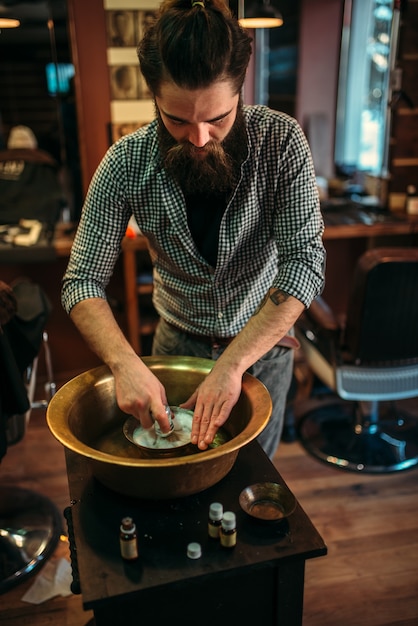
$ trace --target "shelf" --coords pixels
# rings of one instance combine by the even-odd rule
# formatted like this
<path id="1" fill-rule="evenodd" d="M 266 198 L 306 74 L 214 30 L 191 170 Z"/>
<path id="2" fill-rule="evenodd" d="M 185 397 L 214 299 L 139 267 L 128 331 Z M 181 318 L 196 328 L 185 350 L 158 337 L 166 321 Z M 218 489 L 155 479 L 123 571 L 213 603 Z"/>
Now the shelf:
<path id="1" fill-rule="evenodd" d="M 151 283 L 147 284 L 143 284 L 137 285 L 136 290 L 139 296 L 140 295 L 148 295 L 152 294 L 153 290 L 153 285 L 154 284 Z"/>
<path id="2" fill-rule="evenodd" d="M 138 261 L 137 253 L 141 253 L 142 257 L 149 255 L 145 237 L 138 235 L 135 239 L 125 238 L 122 244 L 124 269 L 126 316 L 128 338 L 133 348 L 138 354 L 142 354 L 142 337 L 149 336 L 154 333 L 159 319 L 157 314 L 153 309 L 151 299 L 153 290 L 152 271 L 148 266 L 144 271 Z M 152 265 L 148 256 L 145 265 Z"/>

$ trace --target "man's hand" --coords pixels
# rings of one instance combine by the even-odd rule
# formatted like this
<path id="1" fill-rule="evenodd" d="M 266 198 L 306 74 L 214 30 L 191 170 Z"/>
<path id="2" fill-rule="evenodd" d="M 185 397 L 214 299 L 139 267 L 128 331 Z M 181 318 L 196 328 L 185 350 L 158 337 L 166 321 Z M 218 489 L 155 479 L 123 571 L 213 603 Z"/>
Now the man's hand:
<path id="1" fill-rule="evenodd" d="M 154 421 L 158 422 L 163 433 L 168 433 L 170 428 L 165 407 L 168 403 L 165 389 L 159 380 L 137 355 L 133 355 L 124 363 L 123 368 L 115 368 L 113 372 L 115 380 L 115 390 L 117 402 L 121 410 L 134 416 L 144 428 L 149 429 L 154 425 Z"/>
<path id="2" fill-rule="evenodd" d="M 206 450 L 211 442 L 212 443 L 217 431 L 227 420 L 240 395 L 242 387 L 242 375 L 226 370 L 216 363 L 212 370 L 192 395 L 181 407 L 187 409 L 194 409 L 191 437 L 191 443 L 197 445 L 202 450 Z"/>
<path id="3" fill-rule="evenodd" d="M 165 409 L 167 402 L 166 393 L 162 384 L 134 351 L 119 327 L 107 302 L 100 298 L 90 298 L 77 303 L 71 311 L 71 318 L 92 350 L 110 367 L 115 380 L 115 392 L 118 405 L 122 411 L 132 415 L 139 420 L 144 428 L 150 428 L 156 419 L 163 433 L 168 433 L 170 429 L 168 418 Z"/>

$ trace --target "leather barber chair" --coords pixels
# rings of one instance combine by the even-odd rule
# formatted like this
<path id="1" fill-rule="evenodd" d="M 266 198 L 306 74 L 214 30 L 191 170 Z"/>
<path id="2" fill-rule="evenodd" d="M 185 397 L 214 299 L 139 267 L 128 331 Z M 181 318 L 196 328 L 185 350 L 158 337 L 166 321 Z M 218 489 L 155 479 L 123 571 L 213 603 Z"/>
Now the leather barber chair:
<path id="1" fill-rule="evenodd" d="M 418 397 L 418 248 L 377 248 L 364 253 L 360 258 L 355 269 L 346 316 L 342 322 L 336 319 L 332 311 L 321 298 L 316 299 L 296 324 L 296 335 L 300 341 L 307 364 L 328 392 L 328 397 L 302 415 L 297 426 L 298 438 L 307 451 L 320 460 L 332 466 L 348 470 L 377 473 L 392 472 L 410 468 L 418 464 L 418 419 L 397 407 L 396 400 Z"/>
<path id="2" fill-rule="evenodd" d="M 45 407 L 55 390 L 45 324 L 49 314 L 49 305 L 43 293 L 38 286 L 27 281 L 19 281 L 13 288 L 0 281 L 0 460 L 6 455 L 8 446 L 17 444 L 24 436 L 32 408 Z M 34 491 L 3 484 L 0 465 L 0 593 L 3 593 L 35 573 L 53 552 L 58 542 L 62 529 L 61 516 L 53 503 L 46 497 Z M 38 357 L 44 351 L 48 381 L 45 387 L 47 397 L 39 401 L 35 399 L 36 378 Z"/>

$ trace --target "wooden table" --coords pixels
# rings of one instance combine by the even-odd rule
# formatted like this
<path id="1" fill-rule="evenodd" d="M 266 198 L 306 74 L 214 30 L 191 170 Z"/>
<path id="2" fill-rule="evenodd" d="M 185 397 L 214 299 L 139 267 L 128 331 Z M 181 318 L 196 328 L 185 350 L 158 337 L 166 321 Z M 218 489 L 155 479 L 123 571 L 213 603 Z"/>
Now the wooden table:
<path id="1" fill-rule="evenodd" d="M 68 477 L 72 506 L 67 509 L 73 554 L 77 554 L 77 564 L 84 609 L 94 610 L 96 626 L 113 626 L 120 623 L 139 623 L 165 626 L 174 620 L 185 626 L 213 626 L 217 624 L 279 624 L 283 626 L 302 625 L 305 560 L 327 554 L 324 542 L 299 504 L 294 513 L 285 521 L 269 524 L 250 519 L 240 508 L 238 498 L 243 487 L 259 481 L 284 482 L 257 442 L 252 442 L 242 449 L 234 466 L 228 475 L 216 485 L 199 494 L 176 500 L 155 502 L 133 499 L 113 493 L 91 477 L 86 459 L 66 450 Z M 238 533 L 237 544 L 233 549 L 222 548 L 218 541 L 208 538 L 207 525 L 209 503 L 220 501 L 225 509 L 236 512 Z M 126 515 L 132 516 L 137 524 L 140 558 L 131 564 L 120 558 L 118 532 L 120 521 Z M 190 560 L 186 554 L 187 543 L 198 541 L 202 547 L 202 558 Z"/>
<path id="2" fill-rule="evenodd" d="M 26 263 L 51 262 L 60 257 L 65 258 L 69 256 L 71 249 L 75 232 L 76 224 L 59 223 L 56 225 L 55 234 L 51 240 L 44 235 L 40 239 L 37 244 L 29 246 L 15 246 L 11 244 L 0 244 L 0 263 Z"/>
<path id="3" fill-rule="evenodd" d="M 418 220 L 416 217 L 393 213 L 393 219 L 377 220 L 373 223 L 367 224 L 360 222 L 344 224 L 345 223 L 335 224 L 325 224 L 324 239 L 325 240 L 368 238 L 383 237 L 401 235 L 412 235 L 418 233 Z"/>

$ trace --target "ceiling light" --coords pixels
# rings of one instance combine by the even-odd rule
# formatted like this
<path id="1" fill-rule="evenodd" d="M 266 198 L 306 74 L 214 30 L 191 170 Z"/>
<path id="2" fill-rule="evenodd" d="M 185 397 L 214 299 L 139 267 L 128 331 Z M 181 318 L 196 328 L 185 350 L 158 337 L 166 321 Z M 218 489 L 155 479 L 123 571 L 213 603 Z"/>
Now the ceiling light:
<path id="1" fill-rule="evenodd" d="M 251 29 L 262 28 L 271 28 L 283 26 L 283 18 L 281 14 L 277 9 L 270 5 L 269 0 L 256 0 L 256 1 L 248 5 L 248 8 L 244 6 L 243 15 L 239 17 L 239 22 L 242 27 Z"/>
<path id="2" fill-rule="evenodd" d="M 1 18 L 0 16 L 0 30 L 2 29 L 11 28 L 15 28 L 20 26 L 20 22 L 18 19 L 10 18 Z"/>

